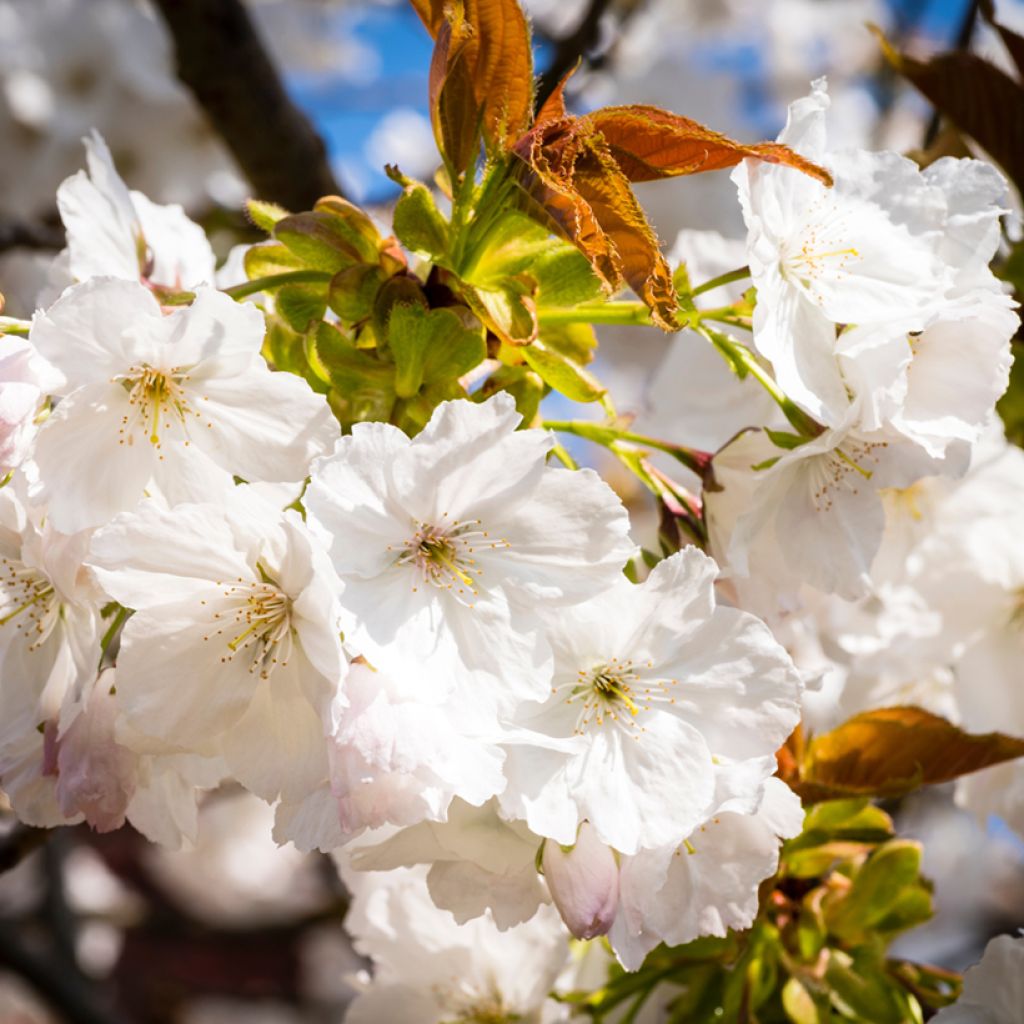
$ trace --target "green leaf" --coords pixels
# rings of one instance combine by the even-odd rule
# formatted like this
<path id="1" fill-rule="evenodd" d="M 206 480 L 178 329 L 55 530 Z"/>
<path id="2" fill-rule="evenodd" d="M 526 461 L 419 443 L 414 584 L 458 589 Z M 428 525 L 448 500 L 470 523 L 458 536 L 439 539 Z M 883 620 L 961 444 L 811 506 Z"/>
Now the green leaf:
<path id="1" fill-rule="evenodd" d="M 399 397 L 408 398 L 417 395 L 423 386 L 454 380 L 475 367 L 486 358 L 486 347 L 482 325 L 467 311 L 452 307 L 429 310 L 417 303 L 397 303 L 392 307 L 388 323 L 388 342 L 396 366 L 395 391 Z"/>
<path id="2" fill-rule="evenodd" d="M 860 944 L 869 941 L 873 933 L 881 931 L 880 923 L 902 905 L 906 890 L 920 889 L 920 845 L 910 840 L 894 839 L 879 847 L 869 856 L 854 878 L 850 890 L 840 899 L 825 905 L 825 922 L 831 933 L 852 944 Z M 915 910 L 920 909 L 920 901 L 914 898 Z M 930 915 L 930 901 L 925 919 Z"/>
<path id="3" fill-rule="evenodd" d="M 245 203 L 247 215 L 254 225 L 269 234 L 273 232 L 275 226 L 280 220 L 289 215 L 289 211 L 272 202 L 250 198 Z"/>
<path id="4" fill-rule="evenodd" d="M 449 225 L 438 210 L 432 194 L 424 185 L 417 183 L 406 188 L 396 205 L 393 216 L 393 227 L 398 238 L 409 250 L 420 256 L 436 262 L 443 259 L 448 250 L 449 238 Z"/>
<path id="5" fill-rule="evenodd" d="M 571 307 L 599 298 L 603 293 L 601 282 L 593 272 L 590 263 L 576 247 L 552 238 L 550 243 L 541 250 L 526 270 L 536 279 L 538 307 Z"/>
<path id="6" fill-rule="evenodd" d="M 796 977 L 790 977 L 783 986 L 781 996 L 783 1007 L 789 1021 L 793 1024 L 819 1024 L 820 1020 L 814 1000 L 808 991 Z"/>
<path id="7" fill-rule="evenodd" d="M 598 344 L 593 326 L 586 323 L 570 323 L 556 324 L 546 323 L 540 329 L 541 339 L 548 348 L 561 353 L 582 367 L 593 360 Z"/>
<path id="8" fill-rule="evenodd" d="M 792 450 L 808 442 L 812 438 L 785 431 L 777 430 L 773 430 L 766 427 L 764 429 L 765 433 L 776 446 L 788 450 Z"/>
<path id="9" fill-rule="evenodd" d="M 332 388 L 329 398 L 332 408 L 343 425 L 370 420 L 390 421 L 396 398 L 394 387 L 394 366 L 382 362 L 370 351 L 358 349 L 333 325 L 321 324 L 316 334 L 315 343 L 316 355 L 330 376 Z"/>
<path id="10" fill-rule="evenodd" d="M 247 277 L 251 280 L 304 269 L 301 259 L 284 246 L 278 243 L 270 242 L 252 246 L 244 253 L 243 262 Z"/>
<path id="11" fill-rule="evenodd" d="M 331 273 L 335 273 L 355 263 L 377 264 L 380 258 L 381 239 L 371 220 L 357 207 L 337 197 L 327 197 L 318 201 L 313 211 L 288 215 L 277 222 L 274 228 L 274 237 L 288 248 L 307 267 Z"/>
<path id="12" fill-rule="evenodd" d="M 565 247 L 565 243 L 553 237 L 549 232 L 518 212 L 507 212 L 488 228 L 486 234 L 468 258 L 468 267 L 464 267 L 460 275 L 466 282 L 486 288 L 501 287 L 508 279 L 524 274 L 530 275 L 532 284 L 538 283 L 533 275 L 535 267 L 546 255 Z"/>
<path id="13" fill-rule="evenodd" d="M 587 403 L 599 400 L 607 391 L 596 378 L 570 358 L 557 350 L 550 348 L 538 338 L 531 344 L 524 347 L 520 350 L 525 360 L 541 377 L 551 387 L 573 401 Z"/>
<path id="14" fill-rule="evenodd" d="M 512 395 L 515 401 L 517 410 L 523 418 L 523 427 L 529 427 L 537 417 L 540 403 L 545 393 L 544 383 L 540 376 L 527 367 L 521 366 L 502 366 L 493 373 L 474 396 L 476 400 L 483 401 L 499 391 L 505 391 Z"/>
<path id="15" fill-rule="evenodd" d="M 466 296 L 478 314 L 494 331 L 500 339 L 514 345 L 527 345 L 537 337 L 538 325 L 534 301 L 524 290 L 521 283 L 510 279 L 505 285 L 491 289 L 477 287 L 466 290 Z"/>
<path id="16" fill-rule="evenodd" d="M 833 991 L 833 1001 L 837 996 L 841 1008 L 852 1010 L 857 1019 L 872 1024 L 908 1024 L 904 1003 L 894 983 L 888 980 L 880 963 L 869 955 L 857 955 L 853 957 L 840 951 L 832 950 L 825 975 L 825 982 Z"/>
<path id="17" fill-rule="evenodd" d="M 322 320 L 326 310 L 327 298 L 326 289 L 323 285 L 309 284 L 299 284 L 282 287 L 276 292 L 275 301 L 277 311 L 296 332 L 304 333 L 313 325 Z"/>
<path id="18" fill-rule="evenodd" d="M 331 279 L 327 295 L 327 302 L 334 313 L 345 323 L 352 324 L 359 322 L 370 316 L 378 293 L 387 279 L 385 271 L 379 265 L 355 264 L 338 271 Z"/>

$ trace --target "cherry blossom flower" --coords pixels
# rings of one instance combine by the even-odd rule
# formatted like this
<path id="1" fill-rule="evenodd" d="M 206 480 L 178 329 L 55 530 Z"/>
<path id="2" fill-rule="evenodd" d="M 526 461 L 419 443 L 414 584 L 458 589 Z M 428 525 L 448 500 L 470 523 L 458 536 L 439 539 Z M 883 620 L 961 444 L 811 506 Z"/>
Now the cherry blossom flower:
<path id="1" fill-rule="evenodd" d="M 136 611 L 124 628 L 118 663 L 118 698 L 129 727 L 144 738 L 138 749 L 164 753 L 182 752 L 223 756 L 233 776 L 264 799 L 297 799 L 316 787 L 327 772 L 323 718 L 345 675 L 331 566 L 296 516 L 261 506 L 254 493 L 237 498 L 244 511 L 212 505 L 182 505 L 167 511 L 154 501 L 144 502 L 135 513 L 123 514 L 94 536 L 90 559 L 103 588 L 119 603 Z"/>
<path id="2" fill-rule="evenodd" d="M 436 906 L 450 912 L 460 924 L 488 913 L 501 931 L 530 919 L 549 898 L 536 869 L 537 855 L 543 840 L 531 832 L 525 823 L 504 818 L 495 799 L 478 808 L 455 799 L 444 822 L 425 821 L 404 829 L 386 828 L 364 833 L 338 854 L 349 870 L 378 872 L 424 864 L 429 866 L 426 876 L 427 889 Z"/>
<path id="3" fill-rule="evenodd" d="M 294 375 L 271 373 L 260 354 L 264 330 L 261 312 L 212 290 L 200 289 L 194 303 L 164 315 L 155 297 L 140 284 L 98 277 L 68 291 L 54 306 L 34 318 L 29 338 L 63 375 L 62 399 L 40 431 L 35 452 L 40 478 L 38 492 L 54 525 L 68 533 L 100 524 L 134 506 L 153 482 L 169 500 L 201 500 L 218 478 L 232 473 L 246 480 L 295 481 L 303 479 L 312 458 L 328 447 L 338 430 L 325 401 Z"/>
<path id="4" fill-rule="evenodd" d="M 57 533 L 47 521 L 41 525 L 20 500 L 13 483 L 0 491 L 0 679 L 0 749 L 17 744 L 21 735 L 39 736 L 38 729 L 49 722 L 55 731 L 63 705 L 78 702 L 82 688 L 94 678 L 100 657 L 101 621 L 99 611 L 103 596 L 84 563 L 90 539 L 88 533 L 69 536 Z"/>
<path id="5" fill-rule="evenodd" d="M 764 625 L 748 613 L 715 605 L 713 585 L 719 568 L 703 553 L 690 547 L 659 563 L 642 586 L 623 581 L 578 609 L 564 611 L 549 632 L 557 666 L 547 702 L 523 705 L 518 720 L 524 732 L 506 742 L 508 787 L 500 799 L 507 814 L 525 820 L 533 832 L 571 846 L 585 818 L 602 842 L 625 854 L 679 843 L 716 809 L 716 763 L 723 759 L 744 762 L 774 754 L 798 721 L 801 684 L 789 658 Z"/>
<path id="6" fill-rule="evenodd" d="M 576 842 L 569 848 L 549 840 L 545 842 L 542 861 L 544 876 L 553 900 L 570 932 L 578 939 L 590 939 L 608 932 L 615 918 L 619 899 L 619 868 L 614 852 L 598 839 L 593 828 L 586 821 L 581 824 Z"/>
<path id="7" fill-rule="evenodd" d="M 704 935 L 724 936 L 729 929 L 741 930 L 749 927 L 759 912 L 758 886 L 778 869 L 781 839 L 798 835 L 803 825 L 803 810 L 798 797 L 778 778 L 766 778 L 760 803 L 752 813 L 726 806 L 698 828 L 679 846 L 644 851 L 621 860 L 619 909 L 608 938 L 620 962 L 629 970 L 638 970 L 648 952 L 661 942 L 671 946 L 684 944 Z"/>
<path id="8" fill-rule="evenodd" d="M 38 428 L 37 421 L 45 396 L 60 385 L 61 377 L 39 354 L 27 340 L 14 336 L 3 338 L 0 350 L 0 474 L 5 474 L 21 465 L 29 453 Z"/>
<path id="9" fill-rule="evenodd" d="M 999 935 L 988 943 L 980 962 L 967 970 L 964 976 L 961 995 L 955 1004 L 939 1011 L 933 1019 L 936 1024 L 1016 1024 L 1020 1019 L 1021 1008 L 1024 1004 L 1024 936 Z"/>
<path id="10" fill-rule="evenodd" d="M 436 908 L 427 891 L 423 868 L 402 868 L 384 873 L 343 871 L 344 879 L 354 898 L 345 923 L 358 951 L 374 961 L 374 976 L 346 1013 L 346 1024 L 376 1024 L 381 1021 L 402 1021 L 406 1024 L 438 1024 L 458 1020 L 520 1020 L 546 1024 L 568 1018 L 568 1009 L 554 1002 L 548 995 L 568 958 L 568 936 L 555 909 L 544 906 L 527 922 L 500 932 L 488 915 L 459 926 L 447 912 Z"/>
<path id="11" fill-rule="evenodd" d="M 485 402 L 449 401 L 438 406 L 424 430 L 412 441 L 394 426 L 362 422 L 338 442 L 334 454 L 315 463 L 305 501 L 311 520 L 330 537 L 330 554 L 344 587 L 340 600 L 355 621 L 345 638 L 376 667 L 398 677 L 410 672 L 460 689 L 468 707 L 508 705 L 546 691 L 550 657 L 539 635 L 546 611 L 576 603 L 615 580 L 632 551 L 625 510 L 608 486 L 591 470 L 572 472 L 545 465 L 553 440 L 543 431 L 515 431 L 521 419 L 509 394 L 500 393 Z"/>
<path id="12" fill-rule="evenodd" d="M 492 738 L 474 732 L 472 723 L 465 723 L 460 704 L 436 693 L 434 700 L 412 673 L 398 681 L 362 664 L 352 664 L 345 687 L 336 700 L 330 748 L 331 786 L 338 803 L 340 823 L 347 834 L 388 824 L 411 826 L 425 820 L 443 821 L 455 796 L 478 806 L 505 787 L 501 767 L 505 756 Z"/>
<path id="13" fill-rule="evenodd" d="M 202 228 L 190 220 L 179 205 L 164 206 L 154 203 L 141 193 L 129 190 L 116 171 L 108 146 L 95 130 L 85 141 L 88 172 L 80 171 L 63 182 L 57 193 L 58 208 L 67 232 L 67 264 L 72 279 L 81 282 L 100 275 L 143 281 L 169 290 L 180 291 L 214 283 L 214 254 Z"/>
<path id="14" fill-rule="evenodd" d="M 942 295 L 949 277 L 937 250 L 941 235 L 928 204 L 938 205 L 941 199 L 924 187 L 915 164 L 895 154 L 858 151 L 828 152 L 825 139 L 825 113 L 829 104 L 824 79 L 814 83 L 811 95 L 793 103 L 779 141 L 833 170 L 835 185 L 830 188 L 783 168 L 746 161 L 734 173 L 747 226 L 749 266 L 759 296 L 754 315 L 754 344 L 773 364 L 780 386 L 820 421 L 830 424 L 842 416 L 849 401 L 834 357 L 836 324 L 900 321 L 906 331 L 923 327 L 929 307 Z"/>

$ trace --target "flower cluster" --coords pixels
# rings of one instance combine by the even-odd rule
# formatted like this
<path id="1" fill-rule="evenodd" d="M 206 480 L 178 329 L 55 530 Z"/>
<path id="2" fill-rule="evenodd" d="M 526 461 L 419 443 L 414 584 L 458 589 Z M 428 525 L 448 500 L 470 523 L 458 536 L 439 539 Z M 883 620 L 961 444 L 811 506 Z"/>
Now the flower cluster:
<path id="1" fill-rule="evenodd" d="M 779 142 L 746 147 L 654 108 L 611 108 L 573 119 L 558 94 L 530 126 L 528 95 L 517 125 L 479 88 L 480 125 L 508 161 L 446 222 L 423 185 L 405 179 L 394 227 L 407 252 L 432 258 L 422 271 L 356 207 L 329 197 L 303 215 L 253 203 L 252 217 L 274 236 L 239 257 L 252 281 L 218 273 L 206 235 L 177 207 L 162 207 L 124 186 L 99 135 L 86 140 L 88 169 L 66 180 L 57 197 L 68 240 L 31 324 L 15 325 L 0 363 L 0 784 L 21 820 L 40 827 L 82 821 L 106 831 L 128 822 L 153 841 L 174 845 L 194 837 L 201 794 L 230 780 L 274 806 L 276 840 L 333 853 L 354 899 L 347 927 L 375 968 L 347 1019 L 440 1022 L 569 1019 L 571 1003 L 550 998 L 583 982 L 567 941 L 604 936 L 622 968 L 635 972 L 654 949 L 750 928 L 765 906 L 762 885 L 779 871 L 781 841 L 800 836 L 811 778 L 779 774 L 776 756 L 800 726 L 819 733 L 857 710 L 921 702 L 974 730 L 1024 734 L 1012 676 L 1021 658 L 1023 455 L 1004 441 L 993 410 L 1007 383 L 1015 304 L 988 267 L 999 242 L 1005 182 L 989 164 L 944 158 L 923 169 L 896 154 L 830 150 L 826 141 L 827 92 L 822 82 L 794 106 Z M 633 432 L 584 365 L 590 350 L 572 328 L 624 315 L 687 328 L 651 388 L 644 429 L 719 450 L 713 454 Z M 675 275 L 657 248 L 627 183 L 704 167 L 734 168 L 746 242 L 686 235 Z M 661 551 L 641 550 L 625 505 L 596 470 L 576 467 L 554 430 L 598 440 L 656 496 L 662 516 Z M 1024 774 L 1009 761 L 959 784 L 963 801 L 1024 828 Z M 606 423 L 540 420 L 539 401 L 548 390 L 605 405 Z M 486 202 L 520 188 L 579 249 Z M 447 134 L 439 127 L 448 172 L 466 173 L 473 152 Z M 629 281 L 644 303 L 609 303 L 599 291 Z M 416 4 L 441 43 L 458 28 Z M 673 455 L 697 475 L 684 476 L 656 459 Z M 695 300 L 718 289 L 727 304 L 707 309 Z M 749 276 L 757 292 L 723 289 Z M 703 260 L 713 280 L 691 287 Z"/>

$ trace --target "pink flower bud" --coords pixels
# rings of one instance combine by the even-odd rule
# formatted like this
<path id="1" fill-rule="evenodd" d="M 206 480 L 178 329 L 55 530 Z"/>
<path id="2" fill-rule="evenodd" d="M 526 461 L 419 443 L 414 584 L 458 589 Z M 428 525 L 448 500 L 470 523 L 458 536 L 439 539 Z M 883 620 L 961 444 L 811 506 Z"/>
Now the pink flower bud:
<path id="1" fill-rule="evenodd" d="M 589 821 L 580 826 L 575 846 L 566 849 L 550 839 L 545 842 L 542 861 L 545 878 L 555 904 L 571 933 L 578 939 L 589 939 L 608 932 L 616 916 L 619 891 L 618 865 L 614 853 L 600 841 Z"/>
<path id="2" fill-rule="evenodd" d="M 70 818 L 81 812 L 90 825 L 99 832 L 113 831 L 123 825 L 127 807 L 134 793 L 136 782 L 137 757 L 115 741 L 114 734 L 117 706 L 112 692 L 113 670 L 107 670 L 99 677 L 88 696 L 84 707 L 58 742 L 57 764 L 58 774 L 56 793 L 62 813 Z"/>

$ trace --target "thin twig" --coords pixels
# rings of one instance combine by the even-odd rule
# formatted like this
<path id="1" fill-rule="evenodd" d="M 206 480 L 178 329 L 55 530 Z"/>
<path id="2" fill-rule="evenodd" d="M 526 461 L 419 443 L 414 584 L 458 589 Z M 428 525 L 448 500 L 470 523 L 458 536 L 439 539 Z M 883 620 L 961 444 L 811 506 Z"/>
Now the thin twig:
<path id="1" fill-rule="evenodd" d="M 325 146 L 309 120 L 291 100 L 241 0 L 155 0 L 175 42 L 179 77 L 192 91 L 203 110 L 232 153 L 257 195 L 293 210 L 309 209 L 320 196 L 341 193 L 327 158 Z"/>

